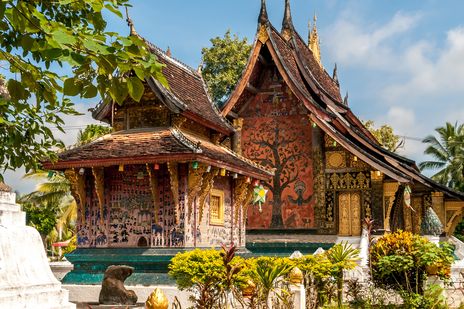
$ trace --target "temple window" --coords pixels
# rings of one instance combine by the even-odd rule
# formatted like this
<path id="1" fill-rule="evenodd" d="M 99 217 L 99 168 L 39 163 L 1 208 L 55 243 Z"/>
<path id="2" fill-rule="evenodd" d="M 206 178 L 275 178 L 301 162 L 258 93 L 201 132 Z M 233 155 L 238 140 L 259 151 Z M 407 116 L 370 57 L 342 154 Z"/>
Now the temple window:
<path id="1" fill-rule="evenodd" d="M 223 225 L 224 223 L 224 195 L 223 191 L 219 190 L 215 190 L 213 189 L 210 195 L 210 207 L 209 211 L 210 223 L 212 225 Z"/>

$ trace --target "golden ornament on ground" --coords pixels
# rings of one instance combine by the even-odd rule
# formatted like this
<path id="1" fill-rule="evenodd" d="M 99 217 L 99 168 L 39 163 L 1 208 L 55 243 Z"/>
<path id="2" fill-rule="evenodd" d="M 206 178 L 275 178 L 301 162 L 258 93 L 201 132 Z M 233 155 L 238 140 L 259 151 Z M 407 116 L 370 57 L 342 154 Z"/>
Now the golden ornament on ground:
<path id="1" fill-rule="evenodd" d="M 303 274 L 301 270 L 297 267 L 294 267 L 290 273 L 289 276 L 290 282 L 293 284 L 302 284 L 303 280 Z"/>
<path id="2" fill-rule="evenodd" d="M 248 280 L 245 286 L 242 287 L 242 294 L 244 298 L 248 298 L 252 297 L 255 291 L 256 287 L 255 283 L 251 280 Z"/>
<path id="3" fill-rule="evenodd" d="M 150 294 L 145 304 L 146 305 L 146 309 L 168 309 L 169 305 L 167 297 L 165 295 L 161 289 L 157 288 Z"/>

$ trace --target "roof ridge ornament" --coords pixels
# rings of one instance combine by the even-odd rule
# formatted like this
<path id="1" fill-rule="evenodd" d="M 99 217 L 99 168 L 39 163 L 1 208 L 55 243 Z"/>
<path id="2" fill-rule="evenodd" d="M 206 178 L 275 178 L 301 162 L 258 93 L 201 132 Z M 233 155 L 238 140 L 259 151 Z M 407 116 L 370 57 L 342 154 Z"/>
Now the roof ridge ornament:
<path id="1" fill-rule="evenodd" d="M 338 84 L 339 84 L 338 75 L 338 70 L 337 63 L 335 63 L 333 71 L 332 79 Z"/>
<path id="2" fill-rule="evenodd" d="M 130 29 L 130 35 L 134 36 L 138 35 L 135 29 L 135 27 L 133 21 L 129 15 L 129 11 L 127 5 L 125 9 L 126 11 L 126 21 Z"/>
<path id="3" fill-rule="evenodd" d="M 166 54 L 168 57 L 172 57 L 172 53 L 170 48 L 168 45 L 166 52 Z"/>
<path id="4" fill-rule="evenodd" d="M 266 5 L 266 0 L 261 0 L 261 8 L 260 13 L 258 19 L 258 28 L 259 30 L 260 26 L 264 25 L 269 22 L 268 17 Z"/>
<path id="5" fill-rule="evenodd" d="M 317 16 L 315 12 L 313 19 L 313 27 L 311 33 L 310 31 L 309 40 L 309 47 L 313 53 L 314 57 L 321 67 L 322 67 L 321 57 L 320 46 L 320 42 L 317 29 Z"/>
<path id="6" fill-rule="evenodd" d="M 345 96 L 343 100 L 343 104 L 346 106 L 350 105 L 348 104 L 348 100 L 349 96 L 348 95 L 348 91 L 347 91 Z"/>
<path id="7" fill-rule="evenodd" d="M 290 5 L 290 0 L 285 0 L 285 7 L 284 16 L 282 24 L 282 28 L 281 33 L 284 38 L 284 39 L 288 41 L 291 37 L 293 33 L 294 29 L 292 19 Z"/>

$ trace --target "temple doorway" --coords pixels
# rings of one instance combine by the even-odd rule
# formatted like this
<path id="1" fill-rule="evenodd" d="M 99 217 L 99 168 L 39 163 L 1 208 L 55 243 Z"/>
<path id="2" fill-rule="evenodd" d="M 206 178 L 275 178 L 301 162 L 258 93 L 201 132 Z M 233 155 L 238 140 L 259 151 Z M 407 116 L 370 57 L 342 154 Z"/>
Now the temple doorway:
<path id="1" fill-rule="evenodd" d="M 346 192 L 342 193 L 339 193 L 338 199 L 339 209 L 339 236 L 357 236 L 361 235 L 361 194 L 358 192 Z"/>

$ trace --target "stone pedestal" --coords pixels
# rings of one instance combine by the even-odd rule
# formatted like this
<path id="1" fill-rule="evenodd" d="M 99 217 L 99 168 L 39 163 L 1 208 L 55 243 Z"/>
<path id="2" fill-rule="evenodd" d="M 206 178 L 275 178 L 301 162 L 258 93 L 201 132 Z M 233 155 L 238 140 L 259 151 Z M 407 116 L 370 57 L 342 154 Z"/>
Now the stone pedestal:
<path id="1" fill-rule="evenodd" d="M 25 308 L 70 309 L 76 306 L 68 301 L 68 292 L 61 288 L 61 284 L 54 276 L 49 266 L 46 254 L 39 233 L 33 228 L 25 225 L 25 214 L 20 211 L 20 206 L 15 203 L 16 196 L 4 184 L 0 184 L 0 308 Z"/>
<path id="2" fill-rule="evenodd" d="M 290 287 L 290 292 L 292 293 L 293 297 L 293 308 L 298 309 L 305 309 L 306 307 L 306 296 L 305 294 L 306 292 L 303 284 L 291 284 Z"/>

